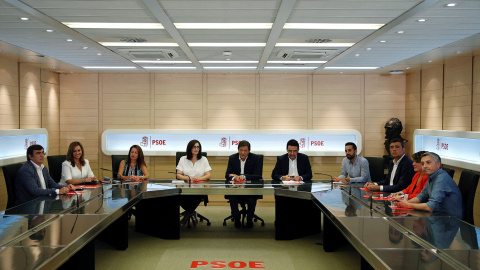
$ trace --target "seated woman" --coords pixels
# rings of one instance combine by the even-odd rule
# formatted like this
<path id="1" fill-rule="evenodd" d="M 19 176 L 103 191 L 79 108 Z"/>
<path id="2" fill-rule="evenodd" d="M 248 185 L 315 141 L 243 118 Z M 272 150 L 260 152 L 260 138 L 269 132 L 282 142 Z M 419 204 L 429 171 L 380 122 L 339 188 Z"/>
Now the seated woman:
<path id="1" fill-rule="evenodd" d="M 67 159 L 62 164 L 62 170 L 60 184 L 71 184 L 76 185 L 81 184 L 90 183 L 97 180 L 92 171 L 88 160 L 84 158 L 84 150 L 82 144 L 77 141 L 73 141 L 69 146 L 67 153 Z"/>
<path id="2" fill-rule="evenodd" d="M 137 145 L 134 145 L 130 147 L 128 156 L 126 160 L 122 160 L 120 163 L 117 178 L 124 180 L 137 180 L 135 181 L 141 180 L 148 179 L 149 175 L 146 164 L 144 160 L 144 156 L 141 147 Z"/>
<path id="3" fill-rule="evenodd" d="M 181 157 L 176 168 L 177 172 L 177 179 L 188 181 L 205 180 L 209 180 L 211 176 L 211 168 L 206 157 L 202 157 L 202 151 L 200 142 L 197 140 L 193 140 L 188 143 L 186 150 L 187 156 Z M 181 196 L 181 206 L 186 211 L 181 222 L 181 226 L 185 226 L 185 225 L 191 217 L 194 228 L 198 225 L 197 213 L 195 211 L 204 196 L 202 195 Z"/>
<path id="4" fill-rule="evenodd" d="M 407 188 L 397 193 L 393 193 L 389 196 L 395 197 L 397 196 L 408 195 L 408 199 L 415 198 L 419 194 L 420 194 L 423 189 L 427 183 L 428 179 L 428 175 L 424 174 L 421 162 L 421 158 L 425 151 L 420 151 L 412 155 L 413 164 L 414 170 L 417 173 L 413 177 L 412 182 Z"/>

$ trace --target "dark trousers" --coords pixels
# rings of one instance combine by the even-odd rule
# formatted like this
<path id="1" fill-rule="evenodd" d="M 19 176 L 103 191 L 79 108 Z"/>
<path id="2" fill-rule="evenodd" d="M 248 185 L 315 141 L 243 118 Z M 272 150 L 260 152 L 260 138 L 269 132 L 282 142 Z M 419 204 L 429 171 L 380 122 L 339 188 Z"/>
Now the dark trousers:
<path id="1" fill-rule="evenodd" d="M 186 196 L 181 196 L 180 204 L 183 209 L 187 212 L 190 213 L 194 212 L 202 200 L 204 196 L 205 195 L 190 195 Z"/>
<path id="2" fill-rule="evenodd" d="M 247 204 L 247 219 L 252 219 L 254 215 L 255 210 L 258 196 L 254 195 L 231 195 L 233 196 L 229 196 L 230 205 L 231 209 L 231 213 L 233 217 L 237 217 L 240 214 L 238 205 L 243 202 Z"/>

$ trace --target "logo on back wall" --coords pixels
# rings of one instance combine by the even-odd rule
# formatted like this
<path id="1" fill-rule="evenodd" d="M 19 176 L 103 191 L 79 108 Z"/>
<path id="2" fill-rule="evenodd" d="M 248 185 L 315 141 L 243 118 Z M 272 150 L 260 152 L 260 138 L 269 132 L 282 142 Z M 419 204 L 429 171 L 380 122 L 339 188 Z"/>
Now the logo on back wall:
<path id="1" fill-rule="evenodd" d="M 440 139 L 441 138 L 437 138 L 437 141 L 436 148 L 438 151 L 447 150 L 447 151 L 449 150 L 449 146 L 448 143 L 442 143 Z"/>
<path id="2" fill-rule="evenodd" d="M 144 147 L 148 147 L 148 138 L 147 136 L 143 136 L 142 139 L 141 143 L 140 141 L 140 146 Z"/>
<path id="3" fill-rule="evenodd" d="M 226 137 L 222 137 L 220 142 L 219 145 L 221 147 L 226 147 L 227 145 L 227 139 Z"/>
<path id="4" fill-rule="evenodd" d="M 25 142 L 24 149 L 27 150 L 29 146 L 29 141 L 27 137 L 25 140 Z"/>

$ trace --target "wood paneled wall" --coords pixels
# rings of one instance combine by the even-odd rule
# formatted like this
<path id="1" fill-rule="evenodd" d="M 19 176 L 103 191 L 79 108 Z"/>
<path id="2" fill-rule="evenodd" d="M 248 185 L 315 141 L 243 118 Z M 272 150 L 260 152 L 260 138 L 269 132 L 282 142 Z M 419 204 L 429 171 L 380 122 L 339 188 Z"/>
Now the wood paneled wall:
<path id="1" fill-rule="evenodd" d="M 17 63 L 16 59 L 11 59 L 0 57 L 0 129 L 14 129 L 45 128 L 48 130 L 49 140 L 49 145 L 48 154 L 56 156 L 59 152 L 60 139 L 59 106 L 59 77 L 57 73 L 44 70 L 31 66 L 25 63 Z M 0 210 L 5 210 L 7 199 L 6 187 L 3 175 L 3 171 L 0 170 Z M 48 165 L 46 161 L 44 165 Z"/>

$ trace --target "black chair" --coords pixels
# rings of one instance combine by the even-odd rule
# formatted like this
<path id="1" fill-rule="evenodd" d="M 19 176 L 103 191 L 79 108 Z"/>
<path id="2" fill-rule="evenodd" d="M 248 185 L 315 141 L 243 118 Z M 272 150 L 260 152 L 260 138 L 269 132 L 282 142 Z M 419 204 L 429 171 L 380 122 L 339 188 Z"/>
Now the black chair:
<path id="1" fill-rule="evenodd" d="M 211 224 L 210 220 L 204 216 L 197 212 L 197 216 L 198 216 L 200 222 L 203 222 L 203 220 L 207 221 L 207 226 L 210 226 Z M 176 152 L 176 165 L 178 165 L 179 161 L 182 156 L 186 156 L 188 154 L 185 152 Z M 208 202 L 209 202 L 207 194 L 206 196 L 205 194 L 202 200 L 205 206 L 207 206 Z M 187 222 L 187 228 L 191 228 L 190 218 Z M 207 152 L 202 152 L 202 156 L 205 157 L 207 157 Z M 185 211 L 180 214 L 180 217 L 182 217 L 185 215 L 186 211 Z M 192 222 L 193 224 L 193 219 Z"/>
<path id="2" fill-rule="evenodd" d="M 112 160 L 112 169 L 113 173 L 112 174 L 112 179 L 116 179 L 117 177 L 117 173 L 119 169 L 119 166 L 122 160 L 126 160 L 127 158 L 127 156 L 125 155 L 113 155 L 111 156 Z"/>
<path id="3" fill-rule="evenodd" d="M 441 168 L 446 171 L 450 176 L 451 177 L 453 178 L 454 176 L 455 170 L 453 168 L 443 167 Z"/>
<path id="4" fill-rule="evenodd" d="M 468 170 L 464 170 L 461 174 L 458 186 L 462 195 L 463 203 L 463 220 L 471 224 L 474 224 L 474 219 L 473 215 L 474 203 L 475 195 L 480 175 L 480 174 L 474 171 Z"/>
<path id="5" fill-rule="evenodd" d="M 15 206 L 16 195 L 15 182 L 16 177 L 18 171 L 23 164 L 24 163 L 16 163 L 14 164 L 13 164 L 2 166 L 5 182 L 7 190 L 8 199 L 7 200 L 7 209 Z"/>
<path id="6" fill-rule="evenodd" d="M 62 168 L 62 164 L 66 159 L 66 155 L 56 155 L 52 156 L 47 156 L 48 165 L 49 173 L 53 180 L 57 183 L 59 183 L 61 178 Z"/>
<path id="7" fill-rule="evenodd" d="M 241 208 L 240 213 L 242 221 L 242 225 L 243 227 L 245 223 L 244 223 L 247 213 L 246 203 L 245 201 L 241 201 L 239 202 L 242 209 Z M 254 213 L 253 220 L 255 222 L 257 222 L 259 219 L 261 222 L 261 226 L 265 226 L 265 224 L 264 220 L 255 214 Z M 263 171 L 263 167 L 264 155 L 259 155 L 261 154 L 257 155 L 259 159 L 259 163 L 261 168 L 262 173 Z M 233 223 L 234 219 L 233 215 L 231 215 L 226 218 L 225 218 L 223 222 L 223 226 L 226 226 L 227 224 L 226 222 L 229 218 Z M 259 195 L 258 198 L 259 199 L 263 199 L 263 195 Z M 260 179 L 263 180 L 263 177 Z"/>
<path id="8" fill-rule="evenodd" d="M 384 158 L 380 157 L 365 157 L 369 163 L 369 169 L 372 182 L 377 182 L 382 180 L 385 178 L 384 169 Z"/>

